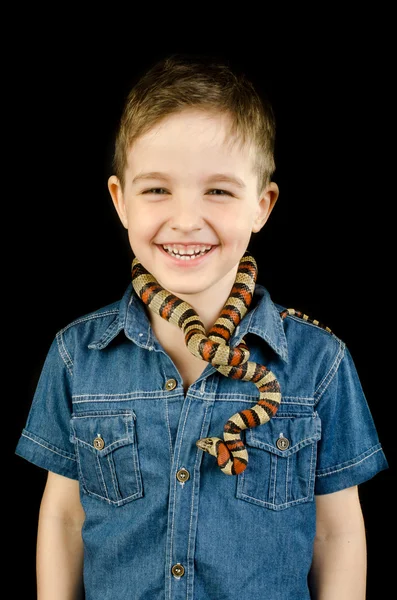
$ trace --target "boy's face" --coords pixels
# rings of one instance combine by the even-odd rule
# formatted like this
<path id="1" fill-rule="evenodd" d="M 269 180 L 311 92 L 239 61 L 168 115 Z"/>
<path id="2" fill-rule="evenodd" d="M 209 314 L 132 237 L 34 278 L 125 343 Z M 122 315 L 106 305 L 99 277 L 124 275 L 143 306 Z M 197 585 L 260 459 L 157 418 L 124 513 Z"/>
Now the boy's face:
<path id="1" fill-rule="evenodd" d="M 115 176 L 109 178 L 109 190 L 122 223 L 128 230 L 130 244 L 135 256 L 163 287 L 180 296 L 189 296 L 211 290 L 215 293 L 229 292 L 234 282 L 239 261 L 247 248 L 252 232 L 258 232 L 266 221 L 278 197 L 278 187 L 272 182 L 259 196 L 257 176 L 253 169 L 254 157 L 252 149 L 231 143 L 228 116 L 194 110 L 184 110 L 165 119 L 135 141 L 129 152 L 124 190 Z"/>

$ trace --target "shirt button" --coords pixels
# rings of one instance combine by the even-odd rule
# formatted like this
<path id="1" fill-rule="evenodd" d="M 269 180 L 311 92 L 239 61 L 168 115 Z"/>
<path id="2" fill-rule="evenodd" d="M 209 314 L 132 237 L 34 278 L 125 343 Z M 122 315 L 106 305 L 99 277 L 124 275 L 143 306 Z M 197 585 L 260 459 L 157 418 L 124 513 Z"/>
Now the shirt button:
<path id="1" fill-rule="evenodd" d="M 185 572 L 185 570 L 182 564 L 178 563 L 174 565 L 173 565 L 171 569 L 171 571 L 174 576 L 174 577 L 179 578 L 183 576 Z"/>
<path id="2" fill-rule="evenodd" d="M 104 448 L 105 444 L 105 443 L 102 437 L 98 434 L 97 433 L 97 437 L 95 437 L 93 441 L 93 445 L 96 449 L 101 450 Z"/>
<path id="3" fill-rule="evenodd" d="M 179 482 L 183 483 L 187 481 L 190 477 L 189 471 L 184 468 L 182 468 L 177 471 L 176 476 Z"/>
<path id="4" fill-rule="evenodd" d="M 280 450 L 287 450 L 290 444 L 290 441 L 286 438 L 282 436 L 281 436 L 277 439 L 276 444 L 277 448 Z"/>
<path id="5" fill-rule="evenodd" d="M 167 391 L 171 391 L 172 390 L 177 386 L 177 382 L 176 380 L 171 378 L 172 379 L 168 379 L 165 384 L 165 388 Z"/>

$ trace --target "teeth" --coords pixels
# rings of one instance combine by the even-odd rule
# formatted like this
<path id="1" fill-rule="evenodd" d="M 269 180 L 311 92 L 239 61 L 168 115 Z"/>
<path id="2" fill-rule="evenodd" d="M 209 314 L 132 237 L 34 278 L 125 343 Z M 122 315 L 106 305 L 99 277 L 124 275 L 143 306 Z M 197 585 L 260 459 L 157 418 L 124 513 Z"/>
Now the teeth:
<path id="1" fill-rule="evenodd" d="M 210 245 L 190 245 L 186 246 L 182 245 L 163 245 L 162 247 L 169 253 L 175 257 L 182 260 L 191 260 L 203 255 L 213 247 Z"/>

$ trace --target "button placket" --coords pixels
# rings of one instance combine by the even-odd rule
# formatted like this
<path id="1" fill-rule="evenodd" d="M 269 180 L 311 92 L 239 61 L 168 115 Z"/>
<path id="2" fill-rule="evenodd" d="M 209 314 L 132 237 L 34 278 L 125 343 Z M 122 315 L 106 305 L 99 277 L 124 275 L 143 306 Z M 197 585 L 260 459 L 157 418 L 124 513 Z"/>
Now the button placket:
<path id="1" fill-rule="evenodd" d="M 168 574 L 171 582 L 166 596 L 166 600 L 177 598 L 192 600 L 195 547 L 197 528 L 200 478 L 199 467 L 201 455 L 197 453 L 196 440 L 208 435 L 214 401 L 214 394 L 215 390 L 212 382 L 206 386 L 204 378 L 199 387 L 193 387 L 188 390 L 182 404 L 174 450 L 171 474 L 169 503 L 170 508 L 167 536 L 167 550 L 166 561 Z M 175 574 L 174 565 L 183 566 L 183 577 L 178 569 Z"/>

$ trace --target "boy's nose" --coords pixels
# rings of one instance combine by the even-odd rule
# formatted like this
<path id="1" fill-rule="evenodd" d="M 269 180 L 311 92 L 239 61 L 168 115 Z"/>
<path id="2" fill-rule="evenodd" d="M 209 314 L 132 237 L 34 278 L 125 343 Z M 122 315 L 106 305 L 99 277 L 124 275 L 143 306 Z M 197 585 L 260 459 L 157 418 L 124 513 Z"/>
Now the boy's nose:
<path id="1" fill-rule="evenodd" d="M 190 200 L 185 198 L 179 200 L 174 203 L 173 212 L 169 224 L 172 229 L 187 232 L 200 229 L 203 227 L 203 219 L 200 212 L 199 201 L 194 199 Z"/>

